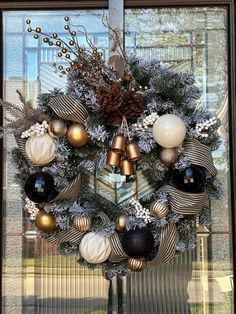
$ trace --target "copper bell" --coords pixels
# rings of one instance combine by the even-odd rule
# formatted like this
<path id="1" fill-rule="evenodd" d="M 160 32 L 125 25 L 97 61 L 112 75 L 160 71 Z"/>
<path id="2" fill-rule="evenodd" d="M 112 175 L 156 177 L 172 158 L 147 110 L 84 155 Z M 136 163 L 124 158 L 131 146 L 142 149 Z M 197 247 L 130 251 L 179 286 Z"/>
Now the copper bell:
<path id="1" fill-rule="evenodd" d="M 120 154 L 119 154 L 114 151 L 110 150 L 108 154 L 107 160 L 107 164 L 111 166 L 117 166 L 117 168 L 120 164 Z"/>
<path id="2" fill-rule="evenodd" d="M 126 151 L 126 156 L 128 160 L 132 161 L 136 161 L 140 159 L 141 157 L 141 155 L 139 147 L 137 144 L 138 143 L 132 142 L 128 142 L 126 145 L 125 149 Z"/>
<path id="3" fill-rule="evenodd" d="M 118 134 L 120 135 L 117 135 L 113 138 L 111 148 L 113 151 L 120 154 L 124 152 L 125 148 L 126 140 L 125 136 L 122 134 Z"/>
<path id="4" fill-rule="evenodd" d="M 126 176 L 134 174 L 134 170 L 132 162 L 126 159 L 125 159 L 121 161 L 120 164 L 120 169 L 121 175 L 126 175 Z"/>

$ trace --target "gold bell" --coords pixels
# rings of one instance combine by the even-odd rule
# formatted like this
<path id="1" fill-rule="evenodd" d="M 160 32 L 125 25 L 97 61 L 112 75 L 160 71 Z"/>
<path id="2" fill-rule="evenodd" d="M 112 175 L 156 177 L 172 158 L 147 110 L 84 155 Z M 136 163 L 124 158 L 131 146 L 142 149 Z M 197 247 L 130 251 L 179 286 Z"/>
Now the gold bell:
<path id="1" fill-rule="evenodd" d="M 110 150 L 107 157 L 107 164 L 111 166 L 117 166 L 117 168 L 120 164 L 120 154 L 117 153 L 117 152 Z"/>
<path id="2" fill-rule="evenodd" d="M 132 162 L 126 159 L 125 159 L 121 161 L 120 164 L 120 169 L 121 175 L 125 175 L 128 176 L 134 174 L 134 170 Z"/>
<path id="3" fill-rule="evenodd" d="M 126 151 L 126 156 L 128 160 L 132 161 L 136 161 L 140 159 L 141 157 L 141 155 L 139 147 L 137 144 L 138 143 L 132 142 L 128 142 L 126 145 L 125 149 Z"/>
<path id="4" fill-rule="evenodd" d="M 126 140 L 125 136 L 123 134 L 119 134 L 115 136 L 112 141 L 111 149 L 115 152 L 120 154 L 124 152 L 125 148 Z"/>

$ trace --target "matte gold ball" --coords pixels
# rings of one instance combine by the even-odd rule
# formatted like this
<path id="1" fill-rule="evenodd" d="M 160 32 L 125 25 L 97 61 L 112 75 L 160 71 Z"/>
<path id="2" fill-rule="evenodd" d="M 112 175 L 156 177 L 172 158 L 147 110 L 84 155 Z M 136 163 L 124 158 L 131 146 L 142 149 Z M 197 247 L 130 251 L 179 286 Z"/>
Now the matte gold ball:
<path id="1" fill-rule="evenodd" d="M 133 258 L 129 258 L 128 261 L 128 266 L 132 271 L 139 272 L 141 271 L 146 267 L 147 263 L 146 259 L 144 258 L 137 259 Z"/>
<path id="2" fill-rule="evenodd" d="M 121 214 L 116 220 L 116 230 L 120 231 L 124 229 L 125 229 L 127 223 L 128 217 L 126 214 Z"/>
<path id="3" fill-rule="evenodd" d="M 73 222 L 73 224 L 76 229 L 81 232 L 85 232 L 89 230 L 91 226 L 92 222 L 92 221 L 90 217 L 85 217 L 75 216 Z"/>
<path id="4" fill-rule="evenodd" d="M 48 132 L 50 136 L 57 138 L 65 135 L 67 131 L 67 127 L 65 122 L 62 120 L 58 119 L 53 121 L 49 124 Z"/>
<path id="5" fill-rule="evenodd" d="M 73 124 L 68 128 L 67 135 L 67 139 L 70 145 L 74 147 L 80 147 L 85 145 L 88 141 L 88 135 L 83 125 L 81 124 Z"/>
<path id="6" fill-rule="evenodd" d="M 170 165 L 175 163 L 178 158 L 178 156 L 177 152 L 175 148 L 164 148 L 161 152 L 159 158 L 162 163 L 166 166 L 169 167 Z"/>
<path id="7" fill-rule="evenodd" d="M 51 232 L 56 228 L 55 219 L 52 213 L 48 213 L 43 210 L 40 210 L 37 215 L 35 220 L 35 224 L 41 231 L 46 232 Z"/>
<path id="8" fill-rule="evenodd" d="M 154 201 L 151 205 L 150 210 L 153 215 L 158 219 L 160 219 L 166 216 L 169 211 L 169 205 L 165 203 L 163 203 L 158 200 Z"/>

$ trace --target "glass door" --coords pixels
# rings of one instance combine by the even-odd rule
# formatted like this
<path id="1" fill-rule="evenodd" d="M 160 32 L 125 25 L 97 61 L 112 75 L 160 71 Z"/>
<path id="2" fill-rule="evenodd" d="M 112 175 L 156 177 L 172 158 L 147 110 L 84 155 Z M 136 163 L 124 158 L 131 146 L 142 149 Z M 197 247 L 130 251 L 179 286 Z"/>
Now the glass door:
<path id="1" fill-rule="evenodd" d="M 48 314 L 59 313 L 64 314 L 81 313 L 100 314 L 104 313 L 151 314 L 201 314 L 234 313 L 233 302 L 233 285 L 231 243 L 230 189 L 228 115 L 228 62 L 229 46 L 228 31 L 228 8 L 223 6 L 214 7 L 202 6 L 183 8 L 152 8 L 126 9 L 124 18 L 125 30 L 125 49 L 127 54 L 150 58 L 157 57 L 169 67 L 178 71 L 188 71 L 194 74 L 196 82 L 202 94 L 198 107 L 206 107 L 221 119 L 222 124 L 219 130 L 221 145 L 214 155 L 214 162 L 218 170 L 222 188 L 222 194 L 219 200 L 212 202 L 210 207 L 212 224 L 208 229 L 202 227 L 200 220 L 197 227 L 198 241 L 196 247 L 177 257 L 166 265 L 147 268 L 141 273 L 133 273 L 129 278 L 115 279 L 111 283 L 104 278 L 99 269 L 92 270 L 79 266 L 76 257 L 64 257 L 58 254 L 56 245 L 38 238 L 32 225 L 28 223 L 22 209 L 22 202 L 18 187 L 14 180 L 16 171 L 9 153 L 16 144 L 12 136 L 6 135 L 5 139 L 4 184 L 4 247 L 3 288 L 4 314 L 29 313 Z M 72 24 L 79 24 L 84 26 L 93 42 L 108 59 L 109 38 L 107 29 L 102 22 L 103 16 L 109 13 L 105 10 L 59 10 L 31 11 L 3 11 L 3 42 L 4 50 L 3 73 L 3 91 L 4 99 L 10 102 L 18 101 L 15 90 L 19 89 L 37 106 L 37 94 L 50 92 L 54 88 L 66 89 L 66 79 L 55 73 L 54 62 L 64 63 L 57 56 L 57 50 L 33 38 L 26 30 L 25 21 L 28 17 L 37 25 L 43 25 L 47 32 L 58 32 L 63 37 L 64 16 L 70 16 Z M 103 195 L 116 199 L 120 192 L 122 202 L 127 200 L 123 192 L 113 187 L 106 180 L 106 173 L 99 173 L 94 182 Z M 142 181 L 142 187 L 135 186 L 135 193 L 142 193 L 149 189 L 147 182 Z M 83 35 L 79 40 L 84 41 Z"/>

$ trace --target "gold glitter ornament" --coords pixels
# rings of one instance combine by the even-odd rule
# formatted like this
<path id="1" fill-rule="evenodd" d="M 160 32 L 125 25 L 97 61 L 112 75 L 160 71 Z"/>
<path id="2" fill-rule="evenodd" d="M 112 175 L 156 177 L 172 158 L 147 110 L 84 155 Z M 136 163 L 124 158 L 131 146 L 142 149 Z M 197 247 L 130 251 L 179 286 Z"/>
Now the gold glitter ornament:
<path id="1" fill-rule="evenodd" d="M 73 224 L 76 229 L 81 232 L 85 232 L 89 230 L 91 226 L 92 222 L 92 221 L 91 217 L 85 216 L 86 217 L 82 217 L 78 215 L 76 216 L 75 216 L 73 220 Z"/>
<path id="2" fill-rule="evenodd" d="M 158 219 L 164 218 L 168 213 L 169 211 L 169 205 L 165 203 L 163 203 L 158 200 L 155 201 L 151 204 L 150 209 L 151 213 Z"/>
<path id="3" fill-rule="evenodd" d="M 56 228 L 55 219 L 52 213 L 48 213 L 43 210 L 40 210 L 37 215 L 35 220 L 35 224 L 41 231 L 46 232 L 51 232 Z"/>
<path id="4" fill-rule="evenodd" d="M 120 231 L 124 229 L 125 229 L 127 222 L 128 218 L 126 214 L 122 214 L 118 216 L 116 220 L 116 230 Z"/>
<path id="5" fill-rule="evenodd" d="M 132 271 L 139 272 L 141 271 L 146 267 L 147 263 L 146 259 L 144 258 L 137 259 L 133 258 L 129 258 L 128 261 L 128 266 Z"/>
<path id="6" fill-rule="evenodd" d="M 81 124 L 75 123 L 77 124 L 73 124 L 70 126 L 69 127 L 67 131 L 67 139 L 70 145 L 74 147 L 80 147 L 85 145 L 88 141 L 88 134 L 85 129 L 83 125 Z"/>
<path id="7" fill-rule="evenodd" d="M 65 135 L 67 131 L 67 127 L 65 122 L 63 120 L 57 119 L 58 120 L 53 120 L 49 125 L 48 132 L 50 136 L 57 138 Z"/>
<path id="8" fill-rule="evenodd" d="M 160 161 L 167 167 L 168 167 L 172 164 L 174 164 L 178 158 L 177 150 L 174 148 L 164 148 L 161 152 L 159 156 Z"/>

